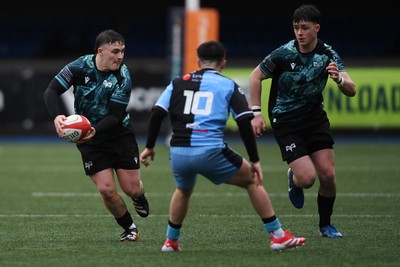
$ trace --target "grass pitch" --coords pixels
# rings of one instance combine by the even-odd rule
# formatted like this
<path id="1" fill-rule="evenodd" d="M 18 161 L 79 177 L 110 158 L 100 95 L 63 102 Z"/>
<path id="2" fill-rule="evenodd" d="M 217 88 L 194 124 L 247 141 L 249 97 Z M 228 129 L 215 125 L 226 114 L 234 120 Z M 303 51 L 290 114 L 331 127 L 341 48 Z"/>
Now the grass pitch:
<path id="1" fill-rule="evenodd" d="M 400 230 L 400 178 L 399 141 L 367 140 L 369 141 L 339 139 L 335 145 L 338 194 L 332 221 L 343 234 L 343 238 L 333 239 L 319 237 L 316 198 L 318 182 L 312 188 L 305 191 L 306 203 L 301 211 L 292 207 L 287 196 L 286 165 L 281 160 L 277 145 L 271 141 L 259 139 L 259 147 L 265 175 L 264 185 L 270 194 L 276 213 L 285 229 L 289 229 L 296 235 L 308 237 L 306 246 L 278 253 L 269 249 L 267 236 L 263 229 L 261 221 L 252 208 L 244 190 L 228 185 L 214 186 L 200 175 L 181 234 L 181 246 L 184 252 L 177 254 L 162 254 L 160 250 L 165 237 L 170 196 L 175 188 L 168 163 L 168 151 L 161 140 L 156 147 L 156 158 L 148 168 L 142 167 L 142 176 L 150 204 L 151 214 L 148 218 L 140 218 L 135 212 L 129 199 L 125 198 L 140 232 L 142 240 L 132 243 L 121 243 L 118 238 L 122 231 L 105 208 L 92 182 L 83 173 L 79 152 L 72 143 L 0 143 L 0 267 L 11 267 L 118 266 L 273 266 L 399 266 Z M 239 142 L 228 142 L 233 148 L 245 155 L 244 146 Z"/>

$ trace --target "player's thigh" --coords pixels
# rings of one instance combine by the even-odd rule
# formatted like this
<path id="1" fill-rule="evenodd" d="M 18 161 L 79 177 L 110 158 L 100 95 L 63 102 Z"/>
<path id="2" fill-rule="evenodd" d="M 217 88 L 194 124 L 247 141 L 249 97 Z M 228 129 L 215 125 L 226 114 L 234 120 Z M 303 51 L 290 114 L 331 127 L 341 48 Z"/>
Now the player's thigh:
<path id="1" fill-rule="evenodd" d="M 116 172 L 117 174 L 117 178 L 121 188 L 126 194 L 130 195 L 140 191 L 140 186 L 141 188 L 140 181 L 140 169 L 117 169 Z"/>
<path id="2" fill-rule="evenodd" d="M 296 177 L 296 179 L 302 183 L 303 184 L 311 186 L 314 182 L 316 178 L 316 170 L 313 162 L 310 157 L 310 156 L 306 155 L 295 160 L 290 163 L 289 162 L 289 166 Z"/>
<path id="3" fill-rule="evenodd" d="M 198 172 L 204 176 L 212 182 L 217 185 L 224 183 L 233 178 L 239 171 L 242 168 L 244 159 L 241 155 L 225 144 L 225 147 L 211 150 L 204 156 L 203 160 L 203 164 L 198 165 Z"/>
<path id="4" fill-rule="evenodd" d="M 319 150 L 311 154 L 311 158 L 314 163 L 317 172 L 319 177 L 323 179 L 326 177 L 326 180 L 335 176 L 334 165 L 334 151 L 335 150 L 327 148 L 329 149 L 325 149 Z"/>
<path id="5" fill-rule="evenodd" d="M 114 194 L 112 193 L 116 191 L 116 185 L 115 185 L 113 169 L 109 168 L 102 170 L 90 176 L 90 177 L 95 184 L 101 194 Z"/>
<path id="6" fill-rule="evenodd" d="M 250 163 L 246 160 L 244 158 L 242 164 L 240 168 L 233 176 L 228 179 L 225 183 L 242 187 L 246 187 L 250 184 L 255 182 L 255 179 L 253 179 L 251 169 Z"/>

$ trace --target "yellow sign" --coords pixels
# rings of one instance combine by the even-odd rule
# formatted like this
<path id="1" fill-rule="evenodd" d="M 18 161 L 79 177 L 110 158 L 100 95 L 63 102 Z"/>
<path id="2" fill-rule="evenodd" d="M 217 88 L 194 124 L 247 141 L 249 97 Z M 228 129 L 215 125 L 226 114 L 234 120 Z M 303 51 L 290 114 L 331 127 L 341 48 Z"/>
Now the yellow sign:
<path id="1" fill-rule="evenodd" d="M 335 84 L 330 78 L 323 93 L 324 99 L 324 107 L 330 120 L 332 128 L 347 128 L 351 129 L 364 128 L 378 129 L 391 128 L 400 128 L 400 68 L 346 68 L 347 71 L 357 86 L 357 95 L 351 98 L 343 95 Z M 223 74 L 235 80 L 242 88 L 246 93 L 250 103 L 248 84 L 249 77 L 252 69 L 227 69 L 223 70 Z M 267 112 L 267 106 L 271 79 L 263 81 L 262 104 L 263 113 L 268 123 Z M 231 120 L 227 123 L 229 128 L 236 127 L 236 123 Z"/>

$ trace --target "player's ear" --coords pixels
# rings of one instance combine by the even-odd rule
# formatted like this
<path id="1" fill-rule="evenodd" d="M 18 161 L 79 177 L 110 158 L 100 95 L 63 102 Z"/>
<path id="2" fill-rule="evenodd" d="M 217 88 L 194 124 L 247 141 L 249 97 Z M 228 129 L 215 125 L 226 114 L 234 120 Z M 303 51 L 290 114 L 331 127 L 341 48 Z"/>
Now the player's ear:
<path id="1" fill-rule="evenodd" d="M 98 47 L 97 50 L 97 54 L 102 54 L 103 50 L 103 48 L 102 47 Z"/>
<path id="2" fill-rule="evenodd" d="M 227 60 L 225 59 L 224 58 L 221 62 L 221 69 L 222 69 L 226 66 Z"/>
<path id="3" fill-rule="evenodd" d="M 320 28 L 320 24 L 315 24 L 315 29 L 317 33 L 319 32 Z"/>

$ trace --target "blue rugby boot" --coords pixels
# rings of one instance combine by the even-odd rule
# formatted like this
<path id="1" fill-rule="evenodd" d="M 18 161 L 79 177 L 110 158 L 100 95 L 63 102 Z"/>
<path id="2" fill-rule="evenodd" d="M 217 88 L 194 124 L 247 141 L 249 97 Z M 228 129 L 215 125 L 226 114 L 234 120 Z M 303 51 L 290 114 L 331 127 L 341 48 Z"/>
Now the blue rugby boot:
<path id="1" fill-rule="evenodd" d="M 293 173 L 291 170 L 291 168 L 289 168 L 287 173 L 288 179 L 288 192 L 289 198 L 294 207 L 300 209 L 303 207 L 304 203 L 304 194 L 303 189 L 296 186 L 293 181 Z"/>

